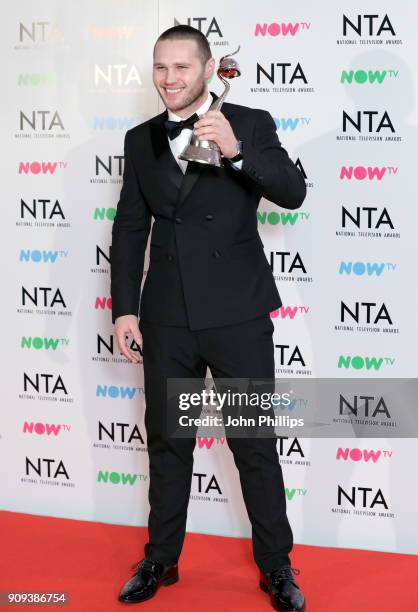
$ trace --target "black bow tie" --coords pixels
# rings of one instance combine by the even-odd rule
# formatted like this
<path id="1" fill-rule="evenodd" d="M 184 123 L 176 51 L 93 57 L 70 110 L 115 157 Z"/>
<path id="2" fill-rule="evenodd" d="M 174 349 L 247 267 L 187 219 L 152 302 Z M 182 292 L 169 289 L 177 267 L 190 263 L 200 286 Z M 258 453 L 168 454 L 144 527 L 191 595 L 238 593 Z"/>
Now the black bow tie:
<path id="1" fill-rule="evenodd" d="M 164 123 L 169 139 L 172 140 L 180 134 L 182 130 L 186 128 L 193 129 L 193 125 L 200 117 L 195 113 L 187 119 L 179 121 L 165 120 Z"/>

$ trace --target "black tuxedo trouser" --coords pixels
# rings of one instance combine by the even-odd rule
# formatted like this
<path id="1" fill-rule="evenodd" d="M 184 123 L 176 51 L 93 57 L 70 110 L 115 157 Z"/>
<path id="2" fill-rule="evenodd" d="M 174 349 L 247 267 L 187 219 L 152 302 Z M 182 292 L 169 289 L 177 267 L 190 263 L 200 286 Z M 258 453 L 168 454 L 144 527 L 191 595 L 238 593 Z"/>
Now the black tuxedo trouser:
<path id="1" fill-rule="evenodd" d="M 274 365 L 273 324 L 268 314 L 258 318 L 235 325 L 192 331 L 187 327 L 164 326 L 140 319 L 140 328 L 143 339 L 143 355 L 146 408 L 145 415 L 150 471 L 149 501 L 150 509 L 148 524 L 149 540 L 145 546 L 145 557 L 169 565 L 176 564 L 180 555 L 184 540 L 193 469 L 193 454 L 196 438 L 175 438 L 164 435 L 162 424 L 167 403 L 166 378 L 194 378 L 204 380 L 208 365 L 215 383 L 217 378 L 274 378 Z M 266 573 L 291 562 L 288 556 L 293 544 L 293 536 L 286 512 L 286 500 L 282 472 L 274 438 L 237 438 L 226 436 L 239 474 L 243 497 L 252 527 L 253 555 L 258 567 Z"/>

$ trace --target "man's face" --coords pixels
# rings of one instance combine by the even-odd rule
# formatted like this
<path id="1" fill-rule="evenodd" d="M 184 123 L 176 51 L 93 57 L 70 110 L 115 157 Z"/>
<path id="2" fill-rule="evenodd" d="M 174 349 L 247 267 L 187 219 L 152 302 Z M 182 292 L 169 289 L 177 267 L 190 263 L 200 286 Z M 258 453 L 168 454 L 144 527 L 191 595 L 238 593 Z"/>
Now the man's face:
<path id="1" fill-rule="evenodd" d="M 198 54 L 197 42 L 192 39 L 182 40 L 162 40 L 157 43 L 154 50 L 153 82 L 163 102 L 168 109 L 178 114 L 186 116 L 188 110 L 197 102 L 201 103 L 205 100 L 200 100 L 206 92 L 206 82 L 213 72 L 215 59 L 211 58 L 204 66 Z"/>

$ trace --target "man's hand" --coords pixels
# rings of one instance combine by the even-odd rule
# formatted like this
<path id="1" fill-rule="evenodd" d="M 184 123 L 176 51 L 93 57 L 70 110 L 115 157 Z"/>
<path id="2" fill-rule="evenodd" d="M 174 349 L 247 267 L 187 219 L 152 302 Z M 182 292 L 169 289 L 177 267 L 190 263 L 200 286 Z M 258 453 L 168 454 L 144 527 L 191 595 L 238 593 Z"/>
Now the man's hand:
<path id="1" fill-rule="evenodd" d="M 125 340 L 127 334 L 131 333 L 136 343 L 142 348 L 142 336 L 139 329 L 137 316 L 130 314 L 128 315 L 124 315 L 116 318 L 115 323 L 115 334 L 119 350 L 131 363 L 139 363 L 139 357 L 133 350 L 128 347 Z"/>
<path id="2" fill-rule="evenodd" d="M 203 140 L 210 140 L 215 142 L 219 147 L 223 156 L 227 158 L 233 158 L 237 153 L 237 140 L 229 122 L 221 111 L 208 111 L 200 116 L 199 120 L 194 123 L 194 135 Z"/>

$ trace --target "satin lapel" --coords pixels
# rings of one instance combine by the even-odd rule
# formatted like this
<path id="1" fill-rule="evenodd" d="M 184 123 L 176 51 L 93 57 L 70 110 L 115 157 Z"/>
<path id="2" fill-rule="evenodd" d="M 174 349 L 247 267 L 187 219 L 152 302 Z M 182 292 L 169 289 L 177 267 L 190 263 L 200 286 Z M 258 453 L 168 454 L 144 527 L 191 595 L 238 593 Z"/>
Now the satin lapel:
<path id="1" fill-rule="evenodd" d="M 188 162 L 187 168 L 184 176 L 171 152 L 165 128 L 164 127 L 164 122 L 168 115 L 166 110 L 152 120 L 150 124 L 151 128 L 151 137 L 153 149 L 155 157 L 159 164 L 161 173 L 169 178 L 172 183 L 178 188 L 180 187 L 177 202 L 177 207 L 182 204 L 195 186 L 206 166 L 207 165 L 196 162 Z M 233 115 L 228 109 L 228 105 L 222 107 L 222 111 L 228 119 Z M 211 91 L 212 99 L 215 100 L 219 97 Z"/>
<path id="2" fill-rule="evenodd" d="M 177 204 L 177 206 L 180 206 L 188 196 L 198 180 L 206 164 L 195 162 L 188 162 L 186 170 L 183 181 L 181 187 Z M 212 92 L 210 92 L 214 101 L 218 96 Z"/>
<path id="3" fill-rule="evenodd" d="M 167 110 L 165 112 L 157 116 L 150 122 L 151 134 L 151 139 L 154 155 L 159 167 L 161 174 L 170 181 L 170 183 L 178 189 L 180 189 L 183 179 L 183 174 L 177 162 L 173 156 L 171 150 L 164 125 L 164 121 L 167 117 Z"/>
<path id="4" fill-rule="evenodd" d="M 178 201 L 177 206 L 180 206 L 188 196 L 197 182 L 201 175 L 207 167 L 207 165 L 202 163 L 194 162 L 188 162 L 187 168 L 184 177 L 181 187 Z M 222 111 L 228 119 L 233 114 L 228 111 L 228 107 L 222 107 Z M 210 92 L 214 101 L 218 98 L 217 94 Z"/>
<path id="5" fill-rule="evenodd" d="M 177 206 L 180 206 L 188 196 L 195 185 L 202 172 L 205 165 L 197 162 L 191 162 L 189 161 L 187 165 L 186 171 L 181 185 L 177 203 Z"/>

